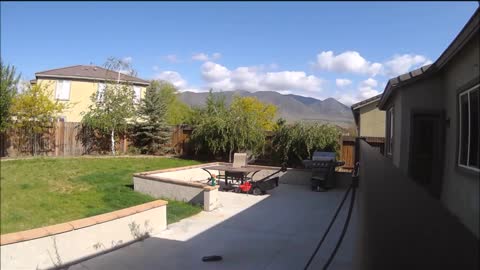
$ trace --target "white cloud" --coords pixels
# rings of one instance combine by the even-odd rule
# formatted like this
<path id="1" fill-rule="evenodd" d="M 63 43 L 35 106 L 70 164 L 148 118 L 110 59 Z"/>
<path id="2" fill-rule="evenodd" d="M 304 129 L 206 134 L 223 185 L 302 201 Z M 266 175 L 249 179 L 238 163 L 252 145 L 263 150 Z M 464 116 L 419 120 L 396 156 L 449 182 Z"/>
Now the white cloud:
<path id="1" fill-rule="evenodd" d="M 209 56 L 207 54 L 203 53 L 197 53 L 192 56 L 192 60 L 199 61 L 207 61 L 209 60 Z"/>
<path id="2" fill-rule="evenodd" d="M 378 81 L 376 81 L 376 80 L 372 78 L 368 78 L 368 79 L 361 82 L 360 85 L 363 87 L 377 87 L 378 85 Z"/>
<path id="3" fill-rule="evenodd" d="M 221 81 L 230 77 L 231 72 L 225 67 L 219 64 L 212 62 L 208 61 L 203 64 L 201 68 L 202 77 L 208 82 L 216 82 Z"/>
<path id="4" fill-rule="evenodd" d="M 385 75 L 393 77 L 406 73 L 422 66 L 427 65 L 433 62 L 422 55 L 408 54 L 404 54 L 402 55 L 395 55 L 384 64 L 385 68 Z"/>
<path id="5" fill-rule="evenodd" d="M 379 85 L 378 81 L 372 78 L 368 78 L 358 84 L 358 88 L 354 91 L 342 92 L 338 92 L 335 94 L 335 98 L 344 104 L 349 106 L 353 104 L 380 94 L 380 91 L 375 88 Z"/>
<path id="6" fill-rule="evenodd" d="M 340 88 L 343 88 L 352 84 L 352 81 L 348 79 L 344 79 L 340 78 L 338 79 L 336 79 L 336 86 Z"/>
<path id="7" fill-rule="evenodd" d="M 388 60 L 382 63 L 369 61 L 360 55 L 360 53 L 356 51 L 346 51 L 337 55 L 335 55 L 333 51 L 323 51 L 317 55 L 316 63 L 313 65 L 321 70 L 342 73 L 365 74 L 373 77 L 377 75 L 382 75 L 392 77 L 400 75 L 425 65 L 433 63 L 426 56 L 415 54 L 405 54 L 401 55 L 397 54 L 392 57 Z"/>
<path id="8" fill-rule="evenodd" d="M 369 78 L 366 80 L 362 81 L 359 85 L 357 99 L 359 101 L 378 95 L 381 92 L 376 89 L 375 88 L 379 85 L 377 80 L 373 79 L 374 78 Z"/>
<path id="9" fill-rule="evenodd" d="M 215 90 L 222 90 L 226 91 L 231 90 L 262 91 L 296 91 L 300 94 L 304 92 L 317 93 L 321 91 L 323 80 L 313 75 L 308 75 L 302 71 L 291 71 L 265 72 L 257 66 L 249 67 L 241 67 L 231 70 L 217 63 L 209 62 L 203 64 L 201 68 L 202 77 L 207 83 L 207 87 L 211 87 Z"/>
<path id="10" fill-rule="evenodd" d="M 348 106 L 352 106 L 351 105 L 358 102 L 358 99 L 353 96 L 355 95 L 349 94 L 341 94 L 339 95 L 338 95 L 334 98 L 336 99 L 340 102 Z"/>
<path id="11" fill-rule="evenodd" d="M 265 76 L 263 83 L 265 85 L 269 88 L 277 90 L 288 90 L 295 89 L 307 91 L 319 91 L 322 81 L 315 76 L 311 75 L 306 75 L 306 73 L 302 71 L 282 71 L 280 72 L 268 72 Z"/>
<path id="12" fill-rule="evenodd" d="M 217 52 L 216 52 L 211 55 L 211 56 L 205 53 L 197 53 L 192 55 L 192 60 L 205 62 L 206 61 L 218 60 L 219 59 L 222 57 L 221 53 Z"/>
<path id="13" fill-rule="evenodd" d="M 179 60 L 175 54 L 168 54 L 170 55 L 166 55 L 165 58 L 168 62 L 173 63 L 178 63 L 179 61 Z"/>
<path id="14" fill-rule="evenodd" d="M 317 60 L 315 64 L 318 69 L 335 72 L 344 73 L 348 73 L 367 74 L 371 76 L 377 75 L 382 69 L 382 64 L 378 63 L 372 63 L 361 56 L 358 52 L 354 51 L 347 51 L 337 55 L 334 55 L 333 51 L 324 51 L 317 55 Z"/>
<path id="15" fill-rule="evenodd" d="M 182 89 L 186 87 L 187 85 L 187 81 L 183 79 L 181 75 L 178 72 L 174 71 L 163 71 L 155 75 L 154 79 L 164 80 L 169 82 L 179 89 Z"/>

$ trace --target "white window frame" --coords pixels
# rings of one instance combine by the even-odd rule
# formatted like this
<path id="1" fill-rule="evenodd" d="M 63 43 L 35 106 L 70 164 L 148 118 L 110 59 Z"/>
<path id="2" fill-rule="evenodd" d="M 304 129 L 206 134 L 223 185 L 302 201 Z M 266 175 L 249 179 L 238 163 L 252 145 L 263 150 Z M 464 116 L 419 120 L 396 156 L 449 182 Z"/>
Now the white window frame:
<path id="1" fill-rule="evenodd" d="M 458 154 L 457 165 L 460 167 L 467 169 L 472 170 L 476 172 L 480 172 L 480 168 L 469 166 L 470 156 L 470 137 L 471 133 L 470 116 L 470 108 L 471 104 L 470 99 L 470 95 L 469 93 L 474 91 L 478 89 L 480 86 L 480 84 L 478 84 L 460 93 L 458 97 L 458 105 L 459 121 L 458 150 Z M 468 109 L 468 141 L 466 147 L 467 145 L 467 155 L 466 166 L 465 164 L 461 164 L 462 142 L 462 122 L 461 99 L 463 95 L 467 95 Z"/>
<path id="2" fill-rule="evenodd" d="M 55 99 L 65 101 L 71 100 L 70 99 L 71 81 L 67 80 L 57 80 L 56 83 L 55 95 Z M 62 95 L 61 97 L 60 94 L 60 93 L 64 94 L 65 93 L 64 90 L 66 84 L 68 84 L 68 88 L 66 93 L 67 93 L 66 97 Z"/>
<path id="3" fill-rule="evenodd" d="M 141 87 L 137 86 L 133 86 L 134 95 L 133 100 L 135 104 L 136 104 L 140 103 L 141 97 Z M 138 89 L 138 94 L 137 92 Z"/>
<path id="4" fill-rule="evenodd" d="M 104 98 L 105 88 L 106 90 L 106 84 L 104 83 L 100 83 L 99 81 L 97 88 L 97 102 L 103 102 Z M 103 88 L 101 91 L 101 86 L 103 86 Z"/>
<path id="5" fill-rule="evenodd" d="M 388 129 L 388 133 L 387 144 L 388 142 L 387 149 L 387 155 L 393 155 L 393 148 L 394 128 L 394 105 L 387 110 L 387 123 L 390 125 L 386 128 Z"/>

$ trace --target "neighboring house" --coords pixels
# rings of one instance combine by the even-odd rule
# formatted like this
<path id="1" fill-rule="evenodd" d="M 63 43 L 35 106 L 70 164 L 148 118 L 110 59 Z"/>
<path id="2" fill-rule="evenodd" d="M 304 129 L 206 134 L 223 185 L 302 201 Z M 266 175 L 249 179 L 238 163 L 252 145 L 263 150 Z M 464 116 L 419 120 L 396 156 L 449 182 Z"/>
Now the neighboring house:
<path id="1" fill-rule="evenodd" d="M 86 112 L 91 102 L 91 96 L 96 93 L 100 93 L 104 90 L 106 81 L 117 81 L 132 84 L 135 96 L 134 98 L 137 102 L 144 96 L 146 87 L 150 84 L 148 81 L 135 77 L 105 69 L 101 67 L 89 65 L 78 65 L 39 72 L 35 74 L 36 79 L 31 81 L 32 84 L 41 84 L 47 87 L 53 94 L 52 98 L 62 101 L 68 102 L 72 106 L 66 110 L 60 118 L 64 121 L 75 122 L 80 122 L 82 118 L 82 112 Z"/>
<path id="2" fill-rule="evenodd" d="M 390 158 L 395 166 L 401 169 L 404 173 L 424 187 L 435 197 L 441 200 L 447 208 L 465 224 L 475 235 L 479 238 L 480 188 L 480 98 L 480 36 L 479 32 L 480 20 L 479 8 L 450 45 L 434 63 L 392 79 L 387 84 L 378 106 L 382 110 L 386 111 L 386 134 L 385 155 Z"/>
<path id="3" fill-rule="evenodd" d="M 382 95 L 378 95 L 373 97 L 352 105 L 351 107 L 357 127 L 357 132 L 358 136 L 365 137 L 385 137 L 385 112 L 378 109 L 377 105 Z"/>

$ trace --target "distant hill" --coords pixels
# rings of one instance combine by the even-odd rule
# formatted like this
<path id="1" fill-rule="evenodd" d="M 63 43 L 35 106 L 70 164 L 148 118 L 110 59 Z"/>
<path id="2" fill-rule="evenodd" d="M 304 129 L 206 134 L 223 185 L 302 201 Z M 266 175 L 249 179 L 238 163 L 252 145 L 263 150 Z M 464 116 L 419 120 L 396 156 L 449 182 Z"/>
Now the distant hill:
<path id="1" fill-rule="evenodd" d="M 333 98 L 328 98 L 322 101 L 318 99 L 291 94 L 287 95 L 283 95 L 277 92 L 271 91 L 265 91 L 251 92 L 239 90 L 235 91 L 228 91 L 222 92 L 226 99 L 227 104 L 230 104 L 234 95 L 245 96 L 252 96 L 258 98 L 260 101 L 276 105 L 278 108 L 278 116 L 287 120 L 287 122 L 306 121 L 336 124 L 343 127 L 351 127 L 354 123 L 353 116 L 350 108 Z M 180 99 L 184 102 L 192 106 L 203 106 L 209 93 L 184 92 L 180 94 Z"/>

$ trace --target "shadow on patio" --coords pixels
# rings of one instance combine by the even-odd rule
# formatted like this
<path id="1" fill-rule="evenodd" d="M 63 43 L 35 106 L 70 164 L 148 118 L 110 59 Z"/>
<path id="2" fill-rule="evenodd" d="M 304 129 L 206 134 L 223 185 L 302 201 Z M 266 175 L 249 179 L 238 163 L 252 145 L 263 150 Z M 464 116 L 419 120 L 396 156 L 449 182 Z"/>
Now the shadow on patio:
<path id="1" fill-rule="evenodd" d="M 203 212 L 198 215 L 170 225 L 168 230 L 145 240 L 73 266 L 73 269 L 272 269 L 302 269 L 308 260 L 327 227 L 344 193 L 344 188 L 322 193 L 312 192 L 309 186 L 282 184 L 265 196 L 258 196 L 220 192 L 222 207 L 212 212 Z M 353 245 L 355 232 L 356 214 L 355 210 L 350 227 L 339 251 L 329 269 L 352 269 Z M 347 211 L 345 206 L 309 269 L 319 269 L 328 258 L 340 234 Z M 207 255 L 222 255 L 224 260 L 216 262 L 202 262 L 201 258 Z"/>

